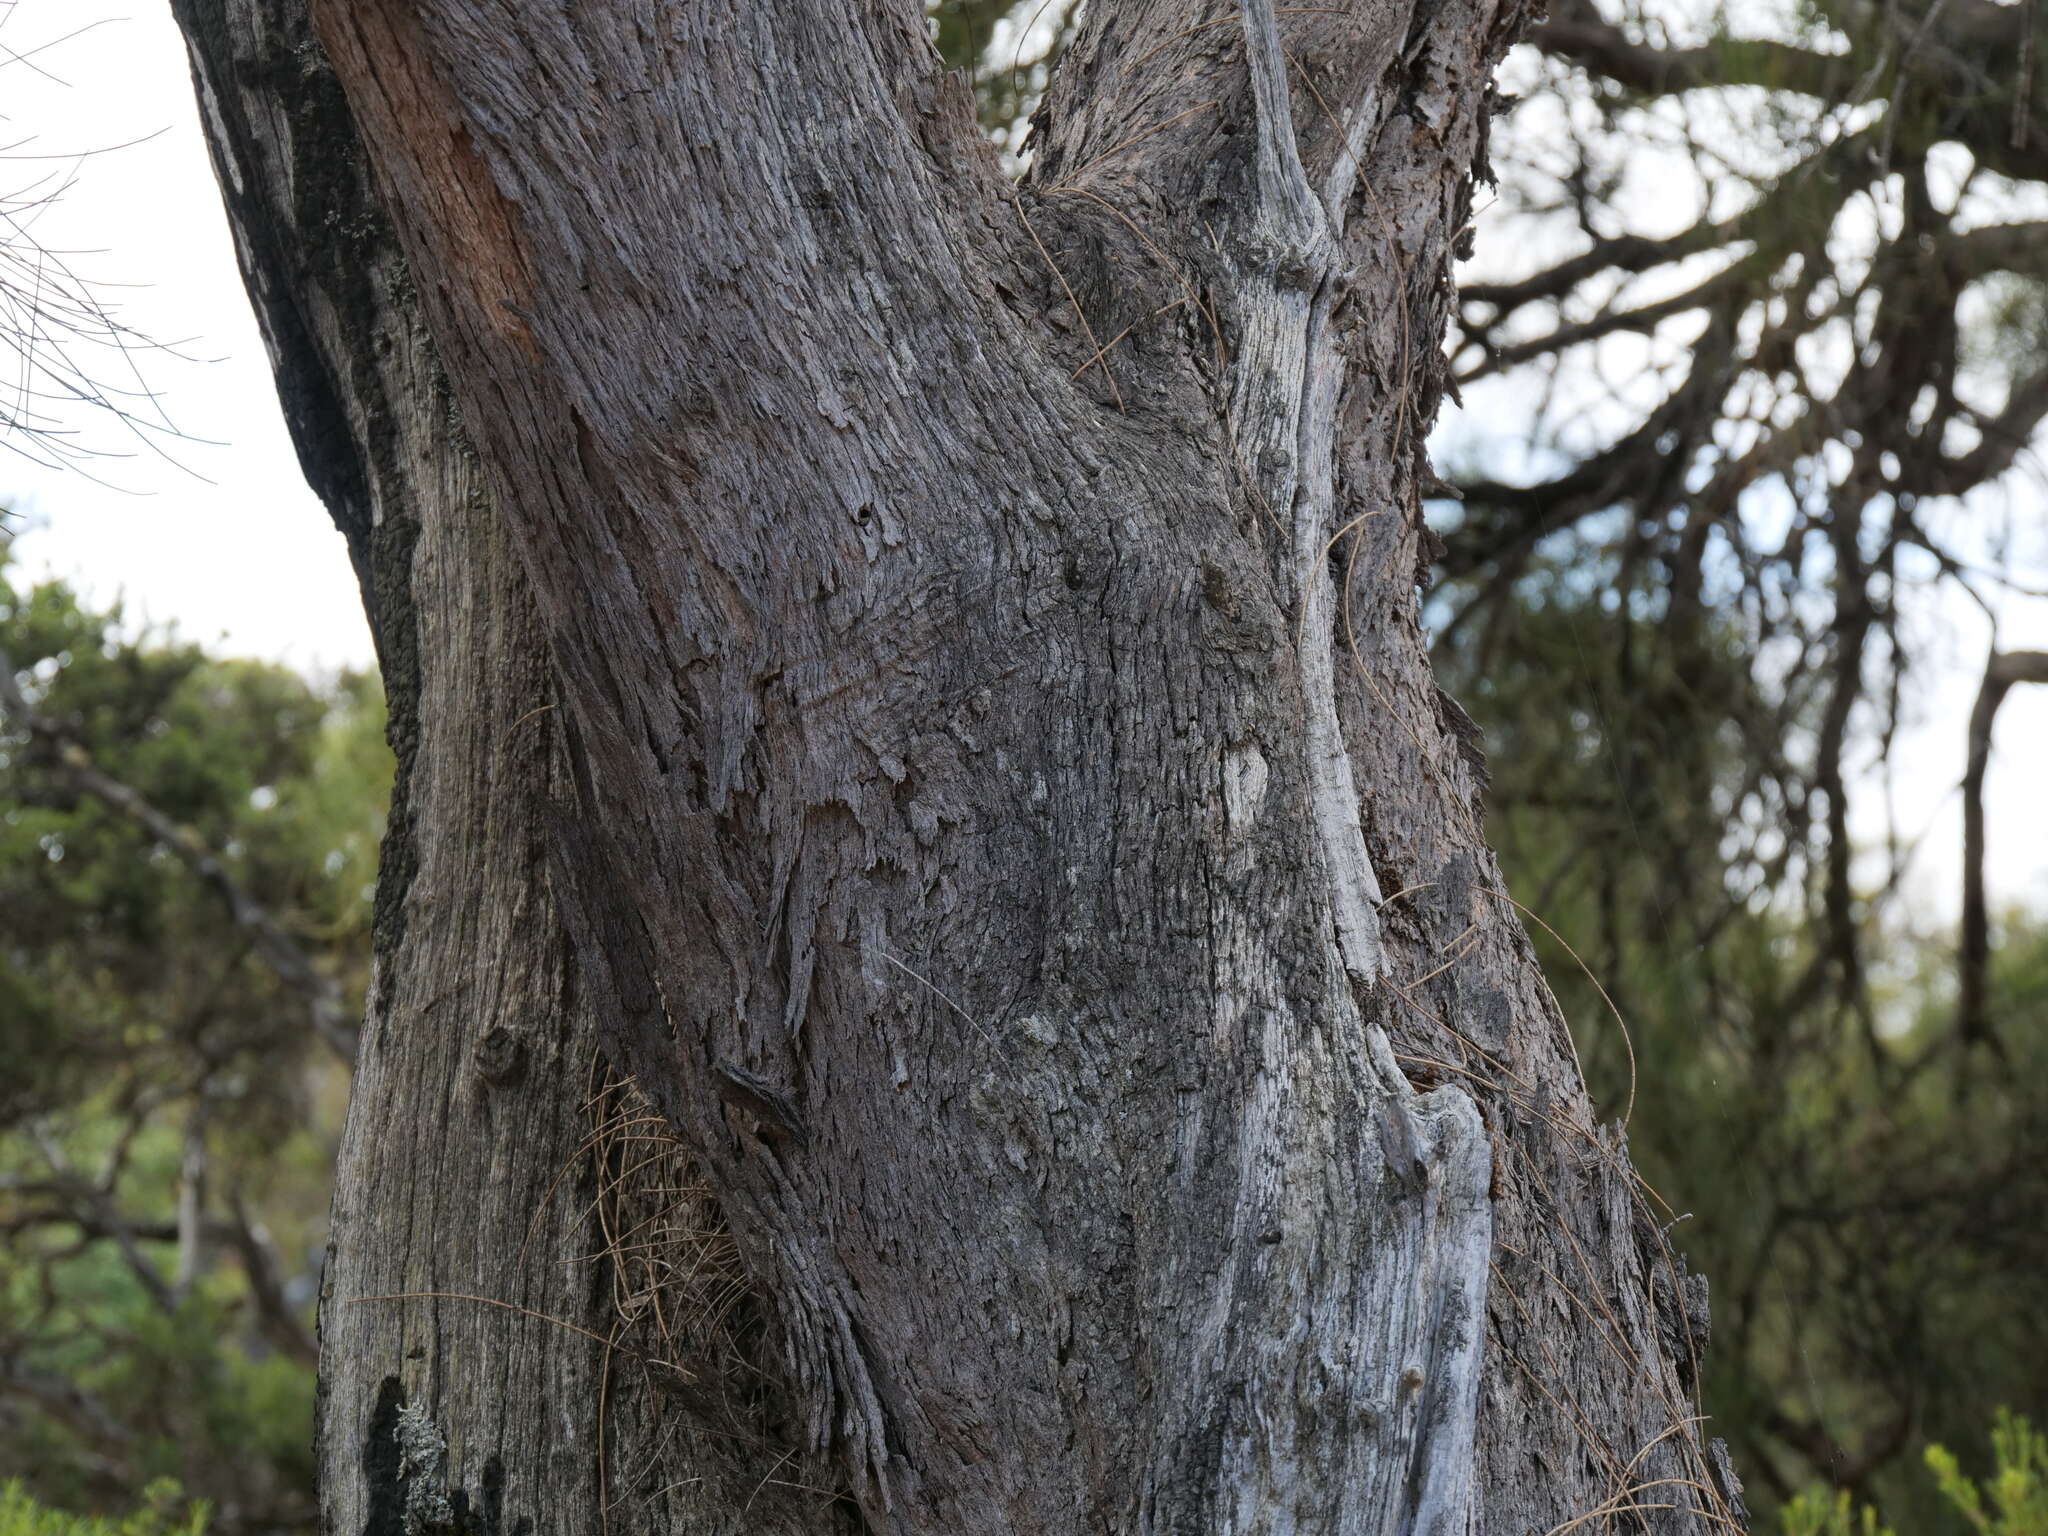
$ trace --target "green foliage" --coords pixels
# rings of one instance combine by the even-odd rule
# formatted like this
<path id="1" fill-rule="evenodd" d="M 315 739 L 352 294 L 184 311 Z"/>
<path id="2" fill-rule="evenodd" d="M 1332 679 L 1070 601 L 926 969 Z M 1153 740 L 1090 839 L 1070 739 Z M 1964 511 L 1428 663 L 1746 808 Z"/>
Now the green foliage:
<path id="1" fill-rule="evenodd" d="M 315 682 L 273 664 L 225 658 L 84 603 L 64 583 L 14 584 L 0 548 L 0 642 L 33 709 L 62 734 L 59 746 L 0 714 L 0 1102 L 0 1471 L 46 1504 L 101 1512 L 133 1506 L 151 1480 L 169 1476 L 215 1505 L 214 1530 L 310 1528 L 312 1518 L 310 1323 L 346 1069 L 312 1034 L 306 994 L 277 972 L 220 895 L 178 851 L 72 771 L 80 756 L 176 824 L 178 842 L 205 851 L 341 991 L 345 1017 L 359 1013 L 368 957 L 372 885 L 391 770 L 376 679 L 352 674 Z"/>
<path id="2" fill-rule="evenodd" d="M 1021 122 L 1043 90 L 1054 60 L 1070 39 L 1079 9 L 1071 0 L 927 0 L 926 14 L 936 48 L 949 67 L 963 72 L 975 90 L 978 115 L 985 131 L 1000 143 L 1016 149 L 1021 137 Z"/>
<path id="3" fill-rule="evenodd" d="M 381 707 L 373 679 L 346 676 L 322 689 L 273 664 L 208 658 L 196 647 L 165 636 L 125 637 L 121 611 L 88 612 L 61 583 L 15 591 L 0 567 L 0 643 L 25 676 L 38 709 L 61 722 L 105 773 L 134 787 L 205 846 L 223 852 L 230 873 L 251 896 L 312 938 L 340 944 L 352 969 L 361 963 L 388 767 L 381 743 Z M 244 941 L 224 943 L 222 912 L 180 860 L 122 814 L 66 785 L 19 740 L 0 745 L 0 997 L 15 1001 L 2 1028 L 17 1071 L 0 1094 L 0 1125 L 102 1085 L 106 1071 L 143 1053 L 177 1050 L 201 1013 L 212 1054 L 255 1049 L 276 1036 L 282 991 Z M 244 1091 L 262 1098 L 267 1086 L 252 1079 Z"/>
<path id="4" fill-rule="evenodd" d="M 1798 765 L 1825 697 L 1766 685 L 1753 668 L 1740 611 L 1674 614 L 1655 567 L 1631 574 L 1566 544 L 1535 563 L 1510 595 L 1448 632 L 1437 657 L 1447 685 L 1484 727 L 1494 783 L 1487 824 L 1512 888 L 1557 934 L 1531 933 L 1578 1043 L 1597 1102 L 1617 1119 L 1634 1101 L 1629 1141 L 1639 1169 L 1684 1218 L 1670 1235 L 1713 1286 L 1713 1340 L 1704 1360 L 1703 1404 L 1764 1514 L 1816 1475 L 1869 1488 L 1901 1531 L 1960 1531 L 1959 1516 L 1912 1467 L 1919 1443 L 1974 1434 L 1991 1401 L 2048 1410 L 2036 1362 L 2048 1356 L 2048 1321 L 2028 1300 L 2048 1262 L 2048 1236 L 2027 1212 L 2048 1208 L 2048 1110 L 2024 1087 L 2048 1073 L 2048 927 L 2014 913 L 1993 964 L 1992 1011 L 2008 1060 L 1965 1049 L 1953 1029 L 1953 952 L 1880 926 L 1882 891 L 1863 888 L 1847 914 L 1874 965 L 1859 1008 L 1827 910 L 1801 875 L 1826 856 L 1824 828 L 1801 812 Z M 1807 1503 L 1797 1529 L 1836 1535 L 1853 1516 Z M 1604 986 L 1626 1021 L 1632 1049 L 1600 994 Z"/>
<path id="5" fill-rule="evenodd" d="M 1896 1536 L 1890 1528 L 1879 1523 L 1875 1510 L 1866 1505 L 1857 1510 L 1848 1491 L 1840 1490 L 1831 1495 L 1821 1490 L 1808 1490 L 1787 1503 L 1781 1512 L 1779 1526 L 1782 1536 Z"/>
<path id="6" fill-rule="evenodd" d="M 2048 1536 L 2048 1440 L 2023 1416 L 2001 1407 L 1996 1413 L 1992 1435 L 1993 1463 L 1990 1478 L 1980 1484 L 1965 1473 L 1957 1456 L 1938 1443 L 1927 1446 L 1923 1461 L 1941 1498 L 1981 1536 Z M 1780 1536 L 1893 1536 L 1889 1527 L 1880 1524 L 1876 1509 L 1866 1504 L 1858 1508 L 1847 1489 L 1831 1493 L 1812 1488 L 1785 1504 L 1779 1520 Z"/>
<path id="7" fill-rule="evenodd" d="M 1956 1457 L 1941 1445 L 1928 1446 L 1924 1458 L 1941 1492 L 1983 1536 L 2048 1536 L 2048 1440 L 2024 1417 L 2000 1408 L 1993 1428 L 1993 1471 L 1990 1480 L 1980 1485 L 1964 1474 Z"/>
<path id="8" fill-rule="evenodd" d="M 208 1522 L 208 1507 L 202 1502 L 188 1504 L 181 1514 L 182 1490 L 173 1479 L 161 1479 L 146 1486 L 134 1511 L 118 1519 L 77 1515 L 38 1504 L 17 1479 L 0 1484 L 0 1536 L 204 1536 Z"/>

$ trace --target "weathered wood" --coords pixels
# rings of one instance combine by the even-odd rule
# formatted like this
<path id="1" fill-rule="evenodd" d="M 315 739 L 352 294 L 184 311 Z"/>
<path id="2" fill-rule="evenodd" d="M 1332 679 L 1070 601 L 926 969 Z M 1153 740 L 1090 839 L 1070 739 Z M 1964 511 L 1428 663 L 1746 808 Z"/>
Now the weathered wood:
<path id="1" fill-rule="evenodd" d="M 707 1444 L 656 1396 L 630 1356 L 604 1346 L 619 1323 L 604 1283 L 588 1163 L 595 1042 L 545 873 L 542 842 L 562 772 L 554 686 L 527 586 L 459 427 L 401 255 L 378 206 L 344 101 L 296 0 L 179 0 L 208 137 L 303 468 L 348 537 L 378 644 L 400 772 L 378 891 L 375 978 L 340 1165 L 322 1307 L 320 1454 L 329 1528 L 396 1536 L 431 1492 L 491 1536 L 603 1529 L 632 1530 L 671 1523 L 700 1533 L 810 1531 L 815 1498 L 763 1485 L 783 1450 Z M 421 1410 L 449 1443 L 436 1486 L 401 1477 L 400 1410 Z"/>
<path id="2" fill-rule="evenodd" d="M 1611 1133 L 1600 1130 L 1479 830 L 1472 764 L 1443 720 L 1417 628 L 1420 446 L 1441 384 L 1436 344 L 1492 67 L 1520 16 L 1482 0 L 1305 14 L 1140 0 L 1094 8 L 1041 116 L 1033 176 L 1006 182 L 908 4 L 311 0 L 318 47 L 286 0 L 179 0 L 225 185 L 307 468 L 351 536 L 392 687 L 403 774 L 324 1311 L 323 1498 L 336 1526 L 394 1531 L 470 1510 L 492 1529 L 1539 1533 L 1603 1506 L 1669 1531 L 1730 1519 L 1686 1402 L 1694 1309 Z M 659 1150 L 739 1289 L 715 1304 L 675 1273 L 629 1287 L 630 1176 L 570 1195 L 597 1048 L 645 1094 Z M 592 1205 L 614 1236 L 603 1264 L 577 1269 Z"/>

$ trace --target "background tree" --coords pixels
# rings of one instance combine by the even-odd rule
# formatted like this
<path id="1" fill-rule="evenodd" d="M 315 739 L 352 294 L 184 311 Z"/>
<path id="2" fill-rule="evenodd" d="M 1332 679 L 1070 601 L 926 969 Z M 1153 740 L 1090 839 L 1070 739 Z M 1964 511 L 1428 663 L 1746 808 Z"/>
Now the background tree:
<path id="1" fill-rule="evenodd" d="M 1858 855 L 1849 832 L 1852 785 L 1877 776 L 1934 638 L 1932 591 L 1945 584 L 1991 600 L 2042 565 L 2032 443 L 2048 401 L 2042 368 L 2041 123 L 2030 71 L 2035 5 L 1834 6 L 1741 17 L 1570 3 L 1535 29 L 1500 143 L 1501 221 L 1522 231 L 1462 293 L 1454 366 L 1476 417 L 1515 399 L 1538 407 L 1519 454 L 1454 455 L 1465 503 L 1445 518 L 1444 654 L 1496 740 L 1556 734 L 1505 677 L 1564 665 L 1549 719 L 1570 722 L 1571 751 L 1505 751 L 1493 802 L 1522 874 L 1618 991 L 1649 1072 L 1637 1144 L 1648 1175 L 1697 1217 L 1723 1300 L 1709 1403 L 1762 1488 L 1781 1497 L 1816 1474 L 1862 1492 L 1879 1483 L 1893 1520 L 1955 1521 L 1911 1471 L 1927 1440 L 1974 1441 L 1991 1403 L 2046 1407 L 2026 1296 L 2043 1255 L 2011 1213 L 2039 1199 L 2039 1114 L 2024 1085 L 2041 1049 L 2036 927 L 2018 921 L 1986 1004 L 1987 908 L 1965 903 L 1963 977 L 1897 901 L 1914 846 L 1909 830 Z M 1594 1075 L 1618 1092 L 1621 1062 L 1609 1051 Z M 1981 837 L 1967 864 L 1981 894 Z"/>
<path id="2" fill-rule="evenodd" d="M 2032 6 L 1842 7 L 1747 19 L 1761 36 L 1730 37 L 1726 14 L 1697 22 L 1659 11 L 1605 13 L 1575 2 L 1532 31 L 1525 132 L 1503 135 L 1502 221 L 1544 236 L 1502 246 L 1561 257 L 1462 288 L 1457 373 L 1477 404 L 1527 392 L 1533 364 L 1551 379 L 1518 476 L 1457 476 L 1466 501 L 1447 532 L 1446 574 L 1464 584 L 1452 625 L 1498 623 L 1517 610 L 1489 599 L 1568 540 L 1660 620 L 1648 633 L 1682 674 L 1710 610 L 1740 615 L 1740 640 L 1769 672 L 1754 735 L 1786 744 L 1755 825 L 1785 840 L 1785 872 L 1810 876 L 1811 910 L 1828 942 L 1815 950 L 1798 1001 L 1829 991 L 1868 1015 L 1843 766 L 1861 739 L 1877 750 L 1896 730 L 1918 588 L 1944 579 L 1972 592 L 2039 563 L 2020 504 L 1994 494 L 2024 457 L 2048 402 L 2041 366 L 2040 170 L 2028 51 Z"/>
<path id="3" fill-rule="evenodd" d="M 1704 1398 L 1766 1508 L 1817 1478 L 1875 1497 L 1900 1529 L 1951 1529 L 1961 1517 L 1916 1470 L 1926 1442 L 1977 1445 L 1994 1406 L 2039 1402 L 2037 1318 L 2022 1299 L 2045 1256 L 2020 1211 L 2041 1200 L 2042 1119 L 2028 1084 L 2042 1052 L 2040 920 L 2016 913 L 1991 988 L 2008 1057 L 1992 1072 L 1956 1036 L 1954 950 L 1900 933 L 1861 939 L 1882 957 L 1869 1005 L 1886 1027 L 1875 1037 L 1839 1002 L 1795 1003 L 1826 932 L 1785 896 L 1800 885 L 1730 838 L 1725 807 L 1749 791 L 1759 760 L 1739 722 L 1759 718 L 1750 659 L 1731 618 L 1681 677 L 1656 667 L 1655 621 L 1612 611 L 1591 595 L 1610 590 L 1565 553 L 1516 584 L 1519 612 L 1488 659 L 1451 658 L 1497 755 L 1490 827 L 1519 889 L 1550 926 L 1537 934 L 1570 1015 L 1586 1019 L 1609 996 L 1627 1019 L 1632 1045 L 1615 1028 L 1582 1032 L 1587 1069 L 1602 1104 L 1635 1103 L 1632 1140 L 1647 1175 L 1688 1218 L 1672 1235 L 1716 1281 L 1716 1331 Z"/>
<path id="4" fill-rule="evenodd" d="M 368 901 L 388 765 L 375 680 L 351 675 L 319 688 L 274 665 L 213 659 L 196 647 L 85 606 L 63 584 L 16 585 L 0 566 L 0 1044 L 8 1063 L 0 1114 L 0 1477 L 22 1476 L 37 1496 L 73 1507 L 127 1509 L 165 1475 L 213 1503 L 220 1531 L 302 1529 L 310 1523 L 311 1312 L 326 1189 L 353 1028 L 322 1038 L 317 1024 L 354 1014 L 365 978 Z"/>

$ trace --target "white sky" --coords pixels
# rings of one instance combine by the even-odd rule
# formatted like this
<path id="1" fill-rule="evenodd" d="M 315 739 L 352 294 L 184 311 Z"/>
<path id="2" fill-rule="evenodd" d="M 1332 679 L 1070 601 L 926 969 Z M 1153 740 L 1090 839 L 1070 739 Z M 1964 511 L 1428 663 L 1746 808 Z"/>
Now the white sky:
<path id="1" fill-rule="evenodd" d="M 1 192 L 74 168 L 63 156 L 127 145 L 76 165 L 76 184 L 33 228 L 35 238 L 86 277 L 127 285 L 100 294 L 119 319 L 156 340 L 189 343 L 190 362 L 162 354 L 143 358 L 144 376 L 180 430 L 204 442 L 167 442 L 174 464 L 150 452 L 86 465 L 105 487 L 74 471 L 50 470 L 0 451 L 0 496 L 32 521 L 15 550 L 25 572 L 66 576 L 101 598 L 125 594 L 133 616 L 175 622 L 189 638 L 308 666 L 366 665 L 373 656 L 345 546 L 303 481 L 278 410 L 263 346 L 250 314 L 197 123 L 183 46 L 164 0 L 21 0 L 0 11 L 0 44 L 21 53 L 97 20 L 105 24 L 35 56 L 32 63 L 71 83 L 63 86 L 18 63 L 0 68 Z M 72 421 L 88 443 L 132 455 L 138 446 L 113 424 L 80 410 Z"/>
<path id="2" fill-rule="evenodd" d="M 62 575 L 98 596 L 125 595 L 132 615 L 175 623 L 189 638 L 311 667 L 367 664 L 371 649 L 343 544 L 301 479 L 276 406 L 264 352 L 247 308 L 194 113 L 183 47 L 163 0 L 0 0 L 0 44 L 22 52 L 88 23 L 106 22 L 33 60 L 70 84 L 60 85 L 17 63 L 0 70 L 9 191 L 69 165 L 60 157 L 158 137 L 83 161 L 74 187 L 34 227 L 37 239 L 91 278 L 143 286 L 109 291 L 124 322 L 159 339 L 193 338 L 186 351 L 209 362 L 152 358 L 145 374 L 191 442 L 170 444 L 177 465 L 146 454 L 89 466 L 118 490 L 0 454 L 0 495 L 32 518 L 15 551 L 27 573 Z M 1913 701 L 1918 724 L 1895 748 L 1891 765 L 1901 829 L 1926 832 L 1914 907 L 1932 919 L 1949 920 L 1957 906 L 1964 726 L 1991 635 L 1989 621 L 1953 595 L 1927 607 L 1935 641 Z M 2048 745 L 2048 688 L 2015 689 L 2002 711 L 1989 796 L 1992 901 L 2048 906 L 2048 802 L 2035 785 Z M 2048 648 L 2048 602 L 2004 601 L 1999 634 L 2004 649 Z M 2016 556 L 2048 570 L 2048 527 L 2037 488 L 2018 491 L 2028 509 Z M 1883 792 L 1874 774 L 1860 785 L 1856 824 L 1866 840 L 1883 835 Z M 76 425 L 101 447 L 125 447 L 114 428 L 81 414 Z"/>

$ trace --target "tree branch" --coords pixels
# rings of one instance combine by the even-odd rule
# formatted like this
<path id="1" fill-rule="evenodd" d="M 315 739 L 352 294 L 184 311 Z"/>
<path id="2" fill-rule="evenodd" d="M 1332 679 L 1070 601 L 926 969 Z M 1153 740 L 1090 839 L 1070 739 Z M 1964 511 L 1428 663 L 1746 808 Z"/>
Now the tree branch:
<path id="1" fill-rule="evenodd" d="M 1648 332 L 1664 319 L 1706 307 L 1738 286 L 1755 259 L 1744 258 L 1681 293 L 1629 309 L 1610 311 L 1583 322 L 1559 326 L 1542 336 L 1496 348 L 1480 343 L 1487 351 L 1481 362 L 1459 374 L 1461 384 L 1475 381 L 1532 360 L 1554 354 L 1623 331 Z"/>
<path id="2" fill-rule="evenodd" d="M 164 814 L 133 788 L 99 769 L 88 752 L 57 722 L 40 713 L 22 692 L 11 657 L 0 651 L 0 713 L 12 718 L 41 748 L 46 758 L 76 790 L 97 799 L 162 844 L 222 898 L 235 923 L 251 933 L 257 951 L 280 980 L 304 1000 L 314 1032 L 345 1062 L 354 1064 L 357 1032 L 344 1020 L 337 984 L 320 972 L 293 936 L 231 876 L 221 858 L 190 829 Z"/>
<path id="3" fill-rule="evenodd" d="M 1879 75 L 1889 67 L 1899 79 L 1892 85 L 1886 143 L 1893 144 L 1908 93 L 1916 104 L 1939 107 L 1931 116 L 1933 139 L 1957 139 L 1967 143 L 1981 166 L 2021 180 L 2048 177 L 2048 155 L 2039 142 L 2010 130 L 2016 106 L 2009 55 L 2017 44 L 2023 7 L 1970 0 L 1894 17 L 1870 8 L 1866 16 L 1844 25 L 1861 46 L 1844 54 L 1826 54 L 1775 39 L 1726 39 L 1701 47 L 1667 49 L 1633 41 L 1585 3 L 1560 8 L 1548 21 L 1530 29 L 1525 39 L 1547 53 L 1638 93 L 1657 96 L 1743 85 L 1792 92 L 1829 103 L 1852 104 L 1878 95 Z M 1908 146 L 1918 151 L 1931 142 L 1916 131 Z M 1897 49 L 1896 65 L 1886 48 Z"/>
<path id="4" fill-rule="evenodd" d="M 131 1273 L 159 1310 L 169 1316 L 177 1310 L 178 1299 L 154 1266 L 139 1248 L 137 1235 L 117 1209 L 110 1194 L 77 1177 L 60 1145 L 39 1127 L 33 1132 L 38 1148 L 55 1177 L 54 1186 L 68 1188 L 74 1197 L 88 1204 L 98 1215 L 97 1227 L 115 1243 Z"/>
<path id="5" fill-rule="evenodd" d="M 1996 417 L 1973 419 L 1982 439 L 1976 447 L 1961 456 L 1939 458 L 1927 467 L 1920 490 L 1922 495 L 1961 495 L 2003 473 L 2033 440 L 2033 432 L 2048 415 L 2048 368 L 2042 368 L 2014 386 L 2004 409 Z"/>
<path id="6" fill-rule="evenodd" d="M 0 1363 L 0 1392 L 24 1399 L 75 1435 L 100 1457 L 112 1475 L 122 1482 L 128 1482 L 133 1436 L 102 1403 L 65 1378 L 14 1367 L 11 1362 Z"/>
<path id="7" fill-rule="evenodd" d="M 1827 98 L 1838 94 L 1854 77 L 1854 64 L 1848 57 L 1822 54 L 1774 40 L 1749 39 L 1708 47 L 1667 49 L 1631 42 L 1619 29 L 1600 20 L 1587 9 L 1559 14 L 1527 31 L 1526 40 L 1554 57 L 1570 61 L 1633 90 L 1656 95 L 1737 85 L 1760 86 Z"/>
<path id="8" fill-rule="evenodd" d="M 286 1297 L 275 1246 L 260 1222 L 252 1220 L 238 1188 L 229 1193 L 230 1221 L 225 1224 L 225 1238 L 241 1260 L 264 1334 L 280 1351 L 308 1366 L 318 1364 L 318 1345 Z"/>
<path id="9" fill-rule="evenodd" d="M 1983 787 L 1990 754 L 1995 715 L 2011 685 L 2024 682 L 2048 682 L 2048 652 L 1992 652 L 1968 727 L 1968 758 L 1963 784 L 1964 816 L 1964 881 L 1957 1025 L 1964 1042 L 1984 1041 L 2003 1051 L 1987 1015 L 1989 928 L 1984 869 L 1986 840 Z"/>
<path id="10" fill-rule="evenodd" d="M 1463 283 L 1459 288 L 1460 304 L 1483 303 L 1496 310 L 1496 320 L 1531 302 L 1562 298 L 1582 281 L 1608 271 L 1638 273 L 1740 240 L 1741 218 L 1712 223 L 1701 221 L 1675 236 L 1657 239 L 1634 235 L 1595 240 L 1590 248 L 1525 278 L 1497 283 Z"/>

